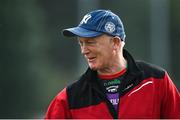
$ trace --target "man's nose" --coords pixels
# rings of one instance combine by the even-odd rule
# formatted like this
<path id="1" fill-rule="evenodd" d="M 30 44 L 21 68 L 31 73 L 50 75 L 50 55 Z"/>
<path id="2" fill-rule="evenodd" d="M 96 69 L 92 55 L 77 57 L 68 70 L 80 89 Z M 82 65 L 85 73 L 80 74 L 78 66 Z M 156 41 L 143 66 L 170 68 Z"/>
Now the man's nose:
<path id="1" fill-rule="evenodd" d="M 81 48 L 81 53 L 84 54 L 84 55 L 89 53 L 89 50 L 87 46 L 86 45 L 82 45 Z"/>

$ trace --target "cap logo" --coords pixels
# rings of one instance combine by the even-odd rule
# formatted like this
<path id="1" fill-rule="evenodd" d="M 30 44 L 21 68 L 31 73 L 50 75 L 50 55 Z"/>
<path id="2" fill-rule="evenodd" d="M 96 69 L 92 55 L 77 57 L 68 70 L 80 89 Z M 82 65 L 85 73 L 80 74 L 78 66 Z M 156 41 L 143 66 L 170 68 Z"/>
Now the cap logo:
<path id="1" fill-rule="evenodd" d="M 109 33 L 113 33 L 115 30 L 115 24 L 111 22 L 107 22 L 105 25 L 105 30 Z"/>
<path id="2" fill-rule="evenodd" d="M 80 23 L 81 24 L 85 23 L 86 25 L 87 21 L 92 17 L 90 16 L 92 15 L 88 14 L 87 15 L 86 14 Z"/>

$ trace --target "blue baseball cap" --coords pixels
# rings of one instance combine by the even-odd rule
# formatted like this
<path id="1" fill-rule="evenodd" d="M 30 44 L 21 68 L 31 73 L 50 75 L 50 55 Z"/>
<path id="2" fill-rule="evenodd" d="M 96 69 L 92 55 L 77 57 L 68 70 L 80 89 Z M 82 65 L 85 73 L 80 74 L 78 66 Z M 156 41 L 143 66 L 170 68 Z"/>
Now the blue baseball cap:
<path id="1" fill-rule="evenodd" d="M 64 36 L 71 37 L 75 36 L 84 37 L 95 37 L 103 34 L 107 34 L 113 36 L 118 36 L 124 41 L 126 36 L 125 33 L 123 24 L 120 18 L 115 14 L 109 10 L 95 10 L 85 15 L 78 26 L 76 27 L 65 29 L 62 32 Z"/>

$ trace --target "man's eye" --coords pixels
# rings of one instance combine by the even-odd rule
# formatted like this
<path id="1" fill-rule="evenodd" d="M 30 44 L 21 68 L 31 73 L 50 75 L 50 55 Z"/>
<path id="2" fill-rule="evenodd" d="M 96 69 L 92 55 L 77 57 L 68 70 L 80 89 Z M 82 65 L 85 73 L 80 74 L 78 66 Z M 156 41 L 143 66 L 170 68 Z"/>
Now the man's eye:
<path id="1" fill-rule="evenodd" d="M 93 45 L 97 44 L 96 43 L 96 41 L 87 41 L 85 42 L 78 42 L 80 46 Z"/>
<path id="2" fill-rule="evenodd" d="M 89 41 L 86 43 L 91 44 L 95 44 L 97 42 L 93 41 Z"/>

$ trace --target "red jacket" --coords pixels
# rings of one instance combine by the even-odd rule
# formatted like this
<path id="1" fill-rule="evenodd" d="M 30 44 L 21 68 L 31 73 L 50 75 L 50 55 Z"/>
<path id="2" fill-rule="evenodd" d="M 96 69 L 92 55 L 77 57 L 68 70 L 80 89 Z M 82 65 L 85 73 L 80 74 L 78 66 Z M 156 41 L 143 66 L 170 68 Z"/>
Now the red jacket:
<path id="1" fill-rule="evenodd" d="M 147 118 L 145 119 L 152 118 L 180 118 L 180 97 L 179 93 L 177 89 L 166 72 L 160 68 L 158 68 L 152 65 L 148 64 L 144 62 L 135 62 L 131 56 L 126 50 L 123 54 L 128 62 L 128 66 L 126 74 L 122 84 L 120 84 L 120 98 L 118 112 L 116 112 L 114 108 L 110 102 L 106 97 L 106 96 L 102 91 L 99 86 L 97 76 L 97 72 L 89 69 L 86 72 L 81 78 L 65 88 L 56 96 L 50 105 L 46 114 L 45 119 L 68 118 L 78 119 L 85 118 L 91 119 L 96 118 L 96 119 L 101 118 L 105 119 L 138 118 Z"/>

